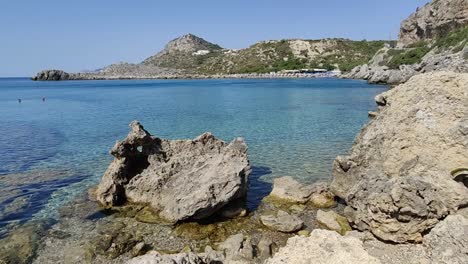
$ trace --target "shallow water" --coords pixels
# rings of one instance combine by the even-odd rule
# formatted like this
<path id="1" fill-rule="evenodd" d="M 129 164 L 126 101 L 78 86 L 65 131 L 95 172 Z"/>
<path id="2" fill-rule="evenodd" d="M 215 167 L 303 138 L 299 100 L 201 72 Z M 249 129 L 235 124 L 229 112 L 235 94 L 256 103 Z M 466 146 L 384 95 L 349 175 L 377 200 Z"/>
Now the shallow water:
<path id="1" fill-rule="evenodd" d="M 252 208 L 269 190 L 269 185 L 261 183 L 283 175 L 290 175 L 305 182 L 329 180 L 332 162 L 335 157 L 348 151 L 357 132 L 367 120 L 367 111 L 376 108 L 373 99 L 375 95 L 385 90 L 385 86 L 370 85 L 362 81 L 333 79 L 229 80 L 166 80 L 35 82 L 24 79 L 0 79 L 0 191 L 0 229 L 9 223 L 40 217 L 55 217 L 58 207 L 97 183 L 111 159 L 108 152 L 116 140 L 124 138 L 128 132 L 128 124 L 137 118 L 152 134 L 165 138 L 193 138 L 206 131 L 210 131 L 227 142 L 238 136 L 244 137 L 249 147 L 249 156 L 254 169 L 248 203 Z"/>

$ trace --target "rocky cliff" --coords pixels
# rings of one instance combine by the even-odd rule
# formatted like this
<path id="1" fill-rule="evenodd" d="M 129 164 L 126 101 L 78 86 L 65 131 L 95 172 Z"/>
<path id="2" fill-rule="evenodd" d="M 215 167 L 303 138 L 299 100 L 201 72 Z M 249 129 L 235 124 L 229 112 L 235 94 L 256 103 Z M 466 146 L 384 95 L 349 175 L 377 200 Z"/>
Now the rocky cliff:
<path id="1" fill-rule="evenodd" d="M 398 44 L 399 47 L 406 47 L 421 41 L 432 41 L 446 36 L 450 32 L 460 28 L 468 24 L 468 0 L 435 0 L 420 8 L 413 14 L 401 23 Z"/>
<path id="2" fill-rule="evenodd" d="M 334 193 L 345 200 L 348 206 L 345 211 L 349 220 L 360 230 L 368 230 L 381 239 L 394 242 L 421 241 L 424 234 L 448 215 L 468 205 L 468 187 L 466 183 L 468 159 L 468 75 L 445 72 L 420 74 L 413 77 L 406 83 L 375 97 L 380 110 L 377 115 L 359 134 L 348 156 L 338 156 L 333 165 L 334 180 L 331 187 Z"/>
<path id="3" fill-rule="evenodd" d="M 396 48 L 386 47 L 378 51 L 369 62 L 354 68 L 349 73 L 345 73 L 342 77 L 367 80 L 371 83 L 378 83 L 397 84 L 406 82 L 409 78 L 417 74 L 434 71 L 447 70 L 458 72 L 468 72 L 468 0 L 434 0 L 418 10 L 407 19 L 402 22 L 398 44 Z"/>

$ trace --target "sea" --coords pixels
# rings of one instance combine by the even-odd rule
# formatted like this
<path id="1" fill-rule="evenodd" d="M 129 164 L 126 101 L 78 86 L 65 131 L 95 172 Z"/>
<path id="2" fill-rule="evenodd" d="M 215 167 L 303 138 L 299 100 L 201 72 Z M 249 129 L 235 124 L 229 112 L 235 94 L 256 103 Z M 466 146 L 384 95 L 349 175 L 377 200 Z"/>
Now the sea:
<path id="1" fill-rule="evenodd" d="M 109 151 L 116 141 L 124 138 L 129 130 L 128 124 L 134 120 L 139 120 L 149 132 L 158 137 L 170 139 L 191 139 L 207 131 L 226 141 L 241 137 L 245 139 L 252 168 L 248 198 L 249 207 L 254 208 L 271 189 L 271 180 L 281 176 L 291 176 L 304 183 L 331 181 L 332 163 L 336 156 L 348 153 L 356 135 L 368 120 L 368 112 L 376 109 L 374 97 L 389 88 L 381 85 L 370 85 L 364 81 L 329 78 L 303 79 L 237 79 L 207 80 L 131 80 L 34 82 L 26 78 L 2 78 L 0 82 L 0 236 L 7 226 L 41 218 L 57 218 L 59 208 L 98 183 L 112 159 Z"/>

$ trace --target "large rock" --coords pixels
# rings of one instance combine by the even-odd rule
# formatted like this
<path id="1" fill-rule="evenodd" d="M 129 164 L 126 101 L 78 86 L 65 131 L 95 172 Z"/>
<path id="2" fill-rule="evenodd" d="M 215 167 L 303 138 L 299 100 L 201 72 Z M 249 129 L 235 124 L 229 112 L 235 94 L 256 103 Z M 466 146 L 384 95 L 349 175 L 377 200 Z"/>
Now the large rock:
<path id="1" fill-rule="evenodd" d="M 334 180 L 330 188 L 334 193 L 346 201 L 348 207 L 344 210 L 348 218 L 359 230 L 370 230 L 373 234 L 382 239 L 396 242 L 421 241 L 423 233 L 435 226 L 439 221 L 459 208 L 468 205 L 468 188 L 461 182 L 456 182 L 450 172 L 468 166 L 468 74 L 459 74 L 444 72 L 417 75 L 408 82 L 382 94 L 378 98 L 380 105 L 380 112 L 361 132 L 356 139 L 349 156 L 338 156 L 333 165 Z"/>
<path id="2" fill-rule="evenodd" d="M 430 259 L 436 263 L 459 264 L 466 263 L 468 260 L 468 219 L 460 215 L 449 215 L 448 217 L 436 225 L 427 236 L 424 237 L 423 244 L 427 249 Z"/>
<path id="3" fill-rule="evenodd" d="M 364 250 L 362 241 L 354 237 L 344 237 L 333 231 L 314 229 L 309 237 L 296 236 L 289 239 L 286 246 L 282 248 L 271 258 L 265 262 L 269 264 L 281 264 L 285 263 L 306 264 L 312 263 L 317 264 L 339 263 L 356 264 L 368 263 L 369 264 L 377 264 L 381 262 L 379 260 L 371 256 Z"/>
<path id="4" fill-rule="evenodd" d="M 250 167 L 247 155 L 247 147 L 243 140 L 238 138 L 228 144 L 216 138 L 211 133 L 206 133 L 192 140 L 165 140 L 150 135 L 137 121 L 130 123 L 131 131 L 125 139 L 116 143 L 110 152 L 115 158 L 105 173 L 96 191 L 97 200 L 106 206 L 117 206 L 127 202 L 148 204 L 162 218 L 168 221 L 173 222 L 190 219 L 194 220 L 208 217 L 230 203 L 245 198 Z"/>
<path id="5" fill-rule="evenodd" d="M 422 40 L 432 40 L 438 37 L 444 36 L 450 31 L 461 27 L 468 24 L 468 0 L 434 0 L 420 8 L 408 18 L 401 23 L 398 45 L 401 47 L 416 43 Z"/>

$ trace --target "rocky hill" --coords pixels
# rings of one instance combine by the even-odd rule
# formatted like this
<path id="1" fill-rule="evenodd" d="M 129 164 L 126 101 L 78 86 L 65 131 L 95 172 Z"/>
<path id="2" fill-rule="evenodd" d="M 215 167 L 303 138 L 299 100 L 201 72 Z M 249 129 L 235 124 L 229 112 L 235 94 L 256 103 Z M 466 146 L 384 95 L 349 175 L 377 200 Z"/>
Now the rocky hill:
<path id="1" fill-rule="evenodd" d="M 108 66 L 95 72 L 75 73 L 66 73 L 56 70 L 49 70 L 38 73 L 33 79 L 38 80 L 100 79 L 121 79 L 166 78 L 209 77 L 215 75 L 245 74 L 256 73 L 265 73 L 308 68 L 316 68 L 337 69 L 344 71 L 349 71 L 354 67 L 370 60 L 375 53 L 385 45 L 387 41 L 355 41 L 344 39 L 305 40 L 299 39 L 262 41 L 244 49 L 237 50 L 224 48 L 191 34 L 187 34 L 169 42 L 163 50 L 138 64 L 121 63 Z"/>
<path id="2" fill-rule="evenodd" d="M 358 66 L 342 77 L 346 78 L 365 79 L 372 83 L 383 83 L 396 84 L 405 82 L 412 76 L 421 73 L 434 71 L 447 70 L 458 72 L 468 72 L 468 0 L 434 0 L 418 10 L 401 23 L 400 33 L 397 48 L 386 47 L 378 51 L 368 63 Z"/>
<path id="3" fill-rule="evenodd" d="M 468 24 L 468 0 L 435 0 L 418 9 L 417 11 L 401 23 L 401 27 L 399 37 L 398 46 L 401 47 L 412 45 L 420 41 L 433 41 L 447 36 L 449 32 L 456 30 L 465 26 Z"/>

